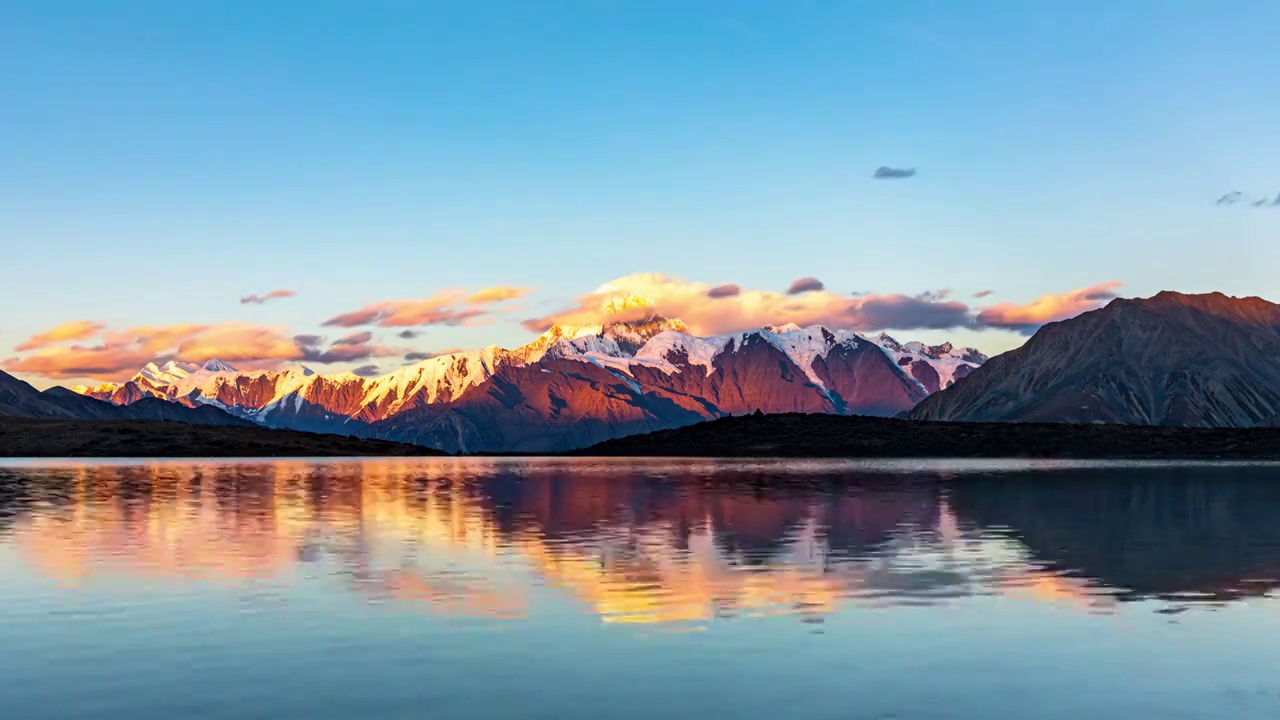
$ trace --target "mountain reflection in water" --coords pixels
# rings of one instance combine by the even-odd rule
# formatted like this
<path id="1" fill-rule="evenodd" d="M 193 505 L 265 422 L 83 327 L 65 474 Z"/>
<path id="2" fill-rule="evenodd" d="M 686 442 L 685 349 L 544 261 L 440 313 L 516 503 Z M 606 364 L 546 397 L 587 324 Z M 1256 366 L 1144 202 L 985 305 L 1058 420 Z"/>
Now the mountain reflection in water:
<path id="1" fill-rule="evenodd" d="M 446 614 L 511 619 L 537 614 L 543 590 L 573 599 L 606 623 L 706 623 L 714 619 L 782 613 L 813 623 L 840 609 L 949 602 L 988 594 L 1059 603 L 1094 612 L 1114 612 L 1129 600 L 1159 600 L 1172 611 L 1267 594 L 1280 582 L 1280 529 L 1270 508 L 1280 507 L 1280 471 L 1265 467 L 1008 467 L 975 471 L 908 466 L 880 469 L 850 464 L 781 463 L 467 460 L 421 461 L 99 464 L 0 466 L 0 543 L 10 543 L 37 574 L 66 584 L 140 580 L 253 586 L 296 574 L 337 584 L 376 603 Z"/>

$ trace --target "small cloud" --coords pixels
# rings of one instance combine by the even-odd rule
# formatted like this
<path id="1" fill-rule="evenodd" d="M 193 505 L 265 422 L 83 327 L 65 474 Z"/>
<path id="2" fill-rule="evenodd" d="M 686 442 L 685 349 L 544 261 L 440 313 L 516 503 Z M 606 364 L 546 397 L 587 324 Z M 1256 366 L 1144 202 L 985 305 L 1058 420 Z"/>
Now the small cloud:
<path id="1" fill-rule="evenodd" d="M 1262 207 L 1266 206 L 1270 203 L 1269 199 L 1265 198 L 1261 198 L 1251 203 L 1255 207 Z"/>
<path id="2" fill-rule="evenodd" d="M 917 171 L 913 168 L 897 168 L 886 166 L 881 166 L 873 174 L 873 179 L 907 179 L 915 176 Z"/>
<path id="3" fill-rule="evenodd" d="M 1277 195 L 1275 199 L 1271 204 L 1272 207 L 1280 207 L 1280 194 L 1277 194 Z"/>
<path id="4" fill-rule="evenodd" d="M 849 296 L 856 297 L 863 297 L 869 295 L 871 291 L 852 291 Z"/>
<path id="5" fill-rule="evenodd" d="M 787 295 L 797 295 L 809 292 L 822 291 L 825 287 L 824 283 L 813 277 L 802 277 L 794 281 L 789 287 L 787 291 Z"/>
<path id="6" fill-rule="evenodd" d="M 422 332 L 420 331 L 410 329 L 406 329 L 397 333 L 397 337 L 404 339 L 414 339 L 422 335 Z"/>
<path id="7" fill-rule="evenodd" d="M 730 283 L 720 285 L 713 287 L 706 291 L 706 297 L 714 299 L 736 297 L 741 293 L 741 289 L 739 285 Z"/>
<path id="8" fill-rule="evenodd" d="M 1243 195 L 1240 191 L 1234 191 L 1223 195 L 1217 199 L 1215 205 L 1230 205 L 1235 204 L 1242 199 Z"/>
<path id="9" fill-rule="evenodd" d="M 982 299 L 994 294 L 995 291 L 990 289 L 984 289 L 973 294 L 974 299 Z"/>
<path id="10" fill-rule="evenodd" d="M 411 352 L 404 355 L 404 360 L 408 362 L 417 362 L 436 357 L 436 353 L 426 352 Z"/>
<path id="11" fill-rule="evenodd" d="M 496 286 L 481 289 L 466 298 L 466 303 L 474 305 L 491 304 L 524 297 L 528 290 L 528 288 L 508 286 Z"/>
<path id="12" fill-rule="evenodd" d="M 272 300 L 286 298 L 295 296 L 297 292 L 290 290 L 275 290 L 262 295 L 251 294 L 240 299 L 240 304 L 263 304 Z"/>
<path id="13" fill-rule="evenodd" d="M 323 338 L 318 335 L 300 334 L 293 337 L 294 341 L 299 345 L 311 347 L 312 346 L 317 346 L 323 342 Z"/>
<path id="14" fill-rule="evenodd" d="M 372 340 L 372 332 L 368 331 L 356 333 L 338 339 L 333 342 L 331 346 L 356 346 L 366 344 Z"/>
<path id="15" fill-rule="evenodd" d="M 363 377 L 374 377 L 382 373 L 377 365 L 369 364 L 367 365 L 360 366 L 350 370 L 354 374 Z"/>
<path id="16" fill-rule="evenodd" d="M 941 289 L 939 290 L 927 290 L 917 295 L 917 299 L 929 302 L 940 302 L 946 300 L 952 293 L 952 289 Z"/>

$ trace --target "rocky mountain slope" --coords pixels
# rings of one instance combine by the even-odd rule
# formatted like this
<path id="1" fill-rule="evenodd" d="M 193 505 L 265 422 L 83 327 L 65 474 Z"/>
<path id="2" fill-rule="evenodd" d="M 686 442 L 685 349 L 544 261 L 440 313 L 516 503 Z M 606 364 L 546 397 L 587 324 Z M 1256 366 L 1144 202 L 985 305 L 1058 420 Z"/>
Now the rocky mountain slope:
<path id="1" fill-rule="evenodd" d="M 950 385 L 987 359 L 975 350 L 897 342 L 883 335 L 873 340 L 853 332 L 789 325 L 707 338 L 694 337 L 680 321 L 655 316 L 638 321 L 583 327 L 554 327 L 529 344 L 511 351 L 495 346 L 432 358 L 373 379 L 347 373 L 328 376 L 301 367 L 277 372 L 240 372 L 222 363 L 149 365 L 127 383 L 75 388 L 78 393 L 126 405 L 148 396 L 193 407 L 210 405 L 269 427 L 349 434 L 419 443 L 453 452 L 501 451 L 530 452 L 565 450 L 632 433 L 676 427 L 722 416 L 762 411 L 892 415 L 908 410 L 930 393 Z"/>
<path id="2" fill-rule="evenodd" d="M 1060 422 L 1251 428 L 1280 414 L 1280 306 L 1255 297 L 1233 298 L 1218 293 L 1197 295 L 1163 292 L 1149 299 L 1117 299 L 1098 310 L 1043 327 L 1020 348 L 996 357 L 974 370 L 964 382 L 931 396 L 906 415 L 912 419 L 929 420 Z"/>

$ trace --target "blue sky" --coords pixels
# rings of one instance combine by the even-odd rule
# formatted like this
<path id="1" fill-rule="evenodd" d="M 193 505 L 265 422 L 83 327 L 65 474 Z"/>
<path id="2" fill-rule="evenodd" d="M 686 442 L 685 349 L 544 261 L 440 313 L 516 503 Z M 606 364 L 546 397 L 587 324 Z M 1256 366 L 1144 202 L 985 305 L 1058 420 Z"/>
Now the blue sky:
<path id="1" fill-rule="evenodd" d="M 23 339 L 66 321 L 95 320 L 114 328 L 181 323 L 255 322 L 312 334 L 329 317 L 387 299 L 428 298 L 445 288 L 531 287 L 520 307 L 482 327 L 428 326 L 414 349 L 520 343 L 531 336 L 518 321 L 551 313 L 606 281 L 638 271 L 779 292 L 800 276 L 818 276 L 831 292 L 915 293 L 946 288 L 977 310 L 985 302 L 1015 303 L 1119 279 L 1123 296 L 1168 289 L 1277 298 L 1273 276 L 1280 263 L 1280 209 L 1213 203 L 1237 189 L 1252 199 L 1280 195 L 1278 3 L 1270 2 L 563 2 L 272 2 L 268 3 L 0 2 L 0 235 L 10 267 L 0 291 L 0 358 Z M 996 352 L 1021 342 L 1016 332 L 958 329 L 902 332 L 934 341 L 949 336 Z M 262 305 L 240 305 L 238 297 L 281 287 L 298 295 Z M 871 180 L 880 165 L 918 169 L 910 180 Z"/>

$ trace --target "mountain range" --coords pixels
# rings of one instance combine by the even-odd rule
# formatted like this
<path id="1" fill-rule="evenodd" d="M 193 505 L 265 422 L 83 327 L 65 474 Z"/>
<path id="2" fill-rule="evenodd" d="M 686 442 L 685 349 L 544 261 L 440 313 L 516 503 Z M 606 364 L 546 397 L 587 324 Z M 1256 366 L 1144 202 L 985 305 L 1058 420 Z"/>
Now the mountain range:
<path id="1" fill-rule="evenodd" d="M 345 434 L 415 443 L 454 452 L 546 452 L 578 448 L 615 437 L 687 425 L 714 418 L 762 411 L 892 416 L 911 409 L 930 394 L 948 388 L 971 373 L 988 359 L 975 349 L 898 342 L 885 334 L 870 338 L 855 332 L 789 325 L 705 338 L 692 335 L 680 320 L 652 316 L 641 320 L 582 327 L 553 327 L 524 347 L 508 350 L 495 346 L 431 358 L 374 379 L 347 373 L 324 375 L 303 367 L 277 371 L 240 371 L 216 360 L 200 365 L 174 361 L 148 365 L 127 382 L 73 388 L 84 396 L 128 407 L 152 397 L 191 408 L 210 406 L 268 427 Z"/>
<path id="2" fill-rule="evenodd" d="M 196 425 L 238 427 L 254 427 L 253 423 L 211 405 L 186 406 L 155 397 L 145 397 L 128 404 L 117 404 L 86 396 L 62 387 L 55 387 L 42 391 L 4 372 L 0 372 L 0 416 L 25 419 L 102 420 L 163 420 Z"/>
<path id="3" fill-rule="evenodd" d="M 658 316 L 584 327 L 555 326 L 528 344 L 510 351 L 496 346 L 433 357 L 373 379 L 347 373 L 324 375 L 305 368 L 241 371 L 216 359 L 199 365 L 175 360 L 148 364 L 127 382 L 42 391 L 0 373 L 0 415 L 40 418 L 166 419 L 199 424 L 244 424 L 408 442 L 453 452 L 545 452 L 578 449 L 607 440 L 756 412 L 888 416 L 915 420 L 1111 424 L 1229 428 L 1280 427 L 1280 306 L 1261 299 L 1165 292 L 1146 299 L 1115 299 L 1103 308 L 1041 327 L 1022 347 L 991 359 L 971 348 L 898 342 L 887 335 L 870 336 L 822 327 L 773 326 L 713 337 L 696 337 L 681 321 Z"/>

